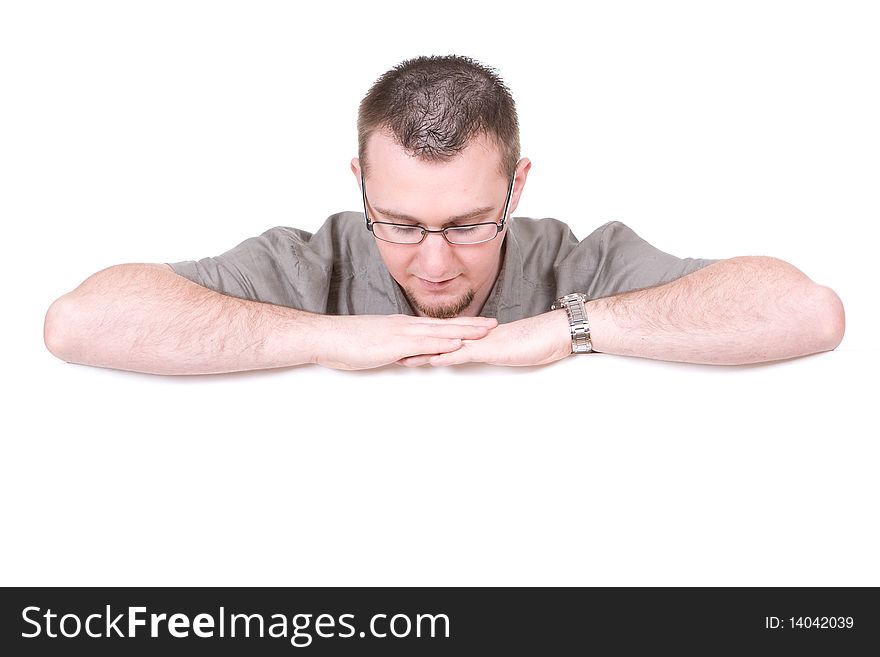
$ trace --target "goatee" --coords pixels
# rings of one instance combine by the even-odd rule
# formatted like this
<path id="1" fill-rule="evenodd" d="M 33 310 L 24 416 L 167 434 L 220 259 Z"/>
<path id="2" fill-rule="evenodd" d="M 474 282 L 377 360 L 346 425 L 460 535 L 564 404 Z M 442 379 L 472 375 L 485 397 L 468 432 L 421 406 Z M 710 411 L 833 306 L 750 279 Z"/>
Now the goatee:
<path id="1" fill-rule="evenodd" d="M 470 289 L 463 295 L 454 302 L 450 304 L 428 306 L 419 302 L 415 294 L 409 288 L 404 288 L 405 294 L 412 307 L 420 313 L 426 316 L 439 319 L 448 319 L 456 317 L 470 305 L 475 297 L 475 291 Z"/>

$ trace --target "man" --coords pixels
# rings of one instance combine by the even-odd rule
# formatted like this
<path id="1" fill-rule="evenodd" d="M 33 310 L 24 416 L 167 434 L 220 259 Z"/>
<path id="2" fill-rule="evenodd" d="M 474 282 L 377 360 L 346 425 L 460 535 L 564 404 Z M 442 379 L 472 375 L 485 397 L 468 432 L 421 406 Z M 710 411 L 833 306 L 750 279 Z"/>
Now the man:
<path id="1" fill-rule="evenodd" d="M 577 353 L 599 352 L 696 363 L 740 364 L 789 358 L 834 349 L 842 340 L 845 319 L 841 301 L 831 289 L 816 284 L 790 264 L 771 257 L 740 257 L 723 260 L 680 259 L 655 249 L 620 222 L 609 222 L 580 242 L 559 220 L 514 218 L 532 163 L 519 154 L 519 131 L 514 101 L 500 79 L 490 70 L 466 57 L 416 57 L 380 76 L 361 103 L 358 117 L 359 149 L 350 166 L 361 191 L 364 213 L 344 212 L 331 216 L 315 235 L 289 227 L 275 227 L 217 257 L 167 264 L 124 264 L 101 270 L 50 306 L 43 333 L 49 351 L 69 362 L 163 374 L 216 373 L 313 363 L 340 369 L 364 369 L 395 363 L 410 366 L 482 362 L 501 365 L 543 365 Z"/>

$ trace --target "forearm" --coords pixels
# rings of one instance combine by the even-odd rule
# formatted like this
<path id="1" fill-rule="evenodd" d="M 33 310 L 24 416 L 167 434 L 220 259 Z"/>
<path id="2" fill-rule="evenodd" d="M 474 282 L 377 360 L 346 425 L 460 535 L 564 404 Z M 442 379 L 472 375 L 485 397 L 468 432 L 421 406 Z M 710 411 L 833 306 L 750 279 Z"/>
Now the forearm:
<path id="1" fill-rule="evenodd" d="M 594 351 L 673 361 L 719 364 L 741 364 L 783 359 L 834 349 L 841 341 L 844 329 L 844 312 L 840 300 L 832 290 L 814 283 L 792 265 L 773 258 L 741 257 L 718 262 L 665 285 L 589 301 L 587 307 Z"/>
<path id="2" fill-rule="evenodd" d="M 158 374 L 203 374 L 274 368 L 313 362 L 315 338 L 322 328 L 323 316 L 294 309 L 227 296 L 205 288 L 179 276 L 164 265 L 132 264 L 108 268 L 92 276 L 75 290 L 54 303 L 47 314 L 44 335 L 47 347 L 59 358 L 75 363 Z"/>

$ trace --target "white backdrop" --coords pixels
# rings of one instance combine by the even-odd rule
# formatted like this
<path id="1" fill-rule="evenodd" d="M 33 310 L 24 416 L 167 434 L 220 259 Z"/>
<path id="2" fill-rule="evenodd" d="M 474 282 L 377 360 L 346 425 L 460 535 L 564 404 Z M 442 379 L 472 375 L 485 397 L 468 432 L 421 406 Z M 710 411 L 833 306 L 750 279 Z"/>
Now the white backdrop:
<path id="1" fill-rule="evenodd" d="M 449 2 L 427 5 L 379 0 L 367 3 L 175 2 L 5 2 L 0 7 L 0 197 L 7 290 L 2 335 L 7 364 L 4 408 L 0 583 L 22 585 L 880 585 L 876 413 L 876 248 L 880 170 L 879 12 L 871 2 L 603 3 Z M 497 68 L 518 101 L 524 153 L 534 163 L 516 216 L 560 218 L 581 238 L 606 221 L 621 220 L 658 248 L 683 257 L 777 256 L 839 293 L 847 310 L 847 334 L 837 351 L 771 365 L 717 368 L 602 355 L 574 358 L 543 368 L 386 369 L 352 374 L 312 367 L 201 377 L 162 377 L 64 364 L 44 349 L 41 327 L 49 304 L 99 269 L 123 262 L 170 262 L 216 255 L 277 224 L 315 230 L 332 212 L 361 209 L 349 161 L 356 153 L 356 105 L 378 75 L 409 56 L 464 54 Z"/>

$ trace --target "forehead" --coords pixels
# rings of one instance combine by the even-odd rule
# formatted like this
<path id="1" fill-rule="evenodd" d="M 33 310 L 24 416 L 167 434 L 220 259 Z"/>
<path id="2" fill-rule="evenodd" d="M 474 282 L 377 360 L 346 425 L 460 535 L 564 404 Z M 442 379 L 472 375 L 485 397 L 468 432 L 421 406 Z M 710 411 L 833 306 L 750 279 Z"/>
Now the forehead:
<path id="1" fill-rule="evenodd" d="M 375 193 L 393 193 L 395 197 L 405 196 L 411 193 L 436 195 L 451 191 L 461 194 L 482 194 L 489 190 L 497 190 L 497 184 L 506 182 L 500 172 L 501 154 L 496 145 L 483 134 L 473 138 L 460 152 L 450 159 L 439 161 L 426 161 L 408 152 L 387 131 L 376 131 L 369 138 L 366 146 L 369 169 L 366 177 L 371 196 Z"/>

